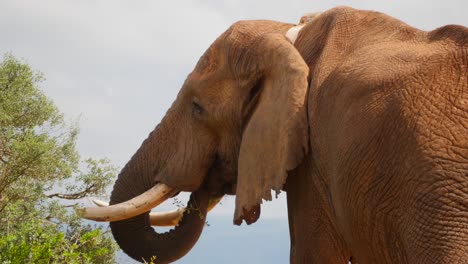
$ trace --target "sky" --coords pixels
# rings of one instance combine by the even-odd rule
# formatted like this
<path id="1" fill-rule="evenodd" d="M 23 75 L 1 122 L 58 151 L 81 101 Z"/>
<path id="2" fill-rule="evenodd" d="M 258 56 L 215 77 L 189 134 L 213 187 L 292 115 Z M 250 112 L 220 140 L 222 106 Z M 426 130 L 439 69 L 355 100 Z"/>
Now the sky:
<path id="1" fill-rule="evenodd" d="M 183 1 L 55 0 L 28 1 L 22 0 L 0 0 L 0 55 L 9 52 L 30 64 L 33 68 L 42 72 L 46 78 L 41 87 L 45 94 L 53 100 L 70 122 L 78 121 L 81 130 L 77 147 L 83 157 L 106 157 L 121 168 L 133 154 L 150 132 L 159 122 L 175 98 L 183 82 L 203 53 L 214 40 L 234 22 L 249 19 L 267 19 L 297 23 L 303 14 L 321 11 L 341 5 L 384 12 L 420 29 L 429 30 L 448 24 L 460 24 L 468 27 L 468 0 L 413 0 L 376 1 L 372 0 L 339 1 L 299 0 L 278 1 L 268 0 L 193 0 Z M 227 197 L 208 217 L 209 226 L 205 230 L 195 248 L 178 263 L 239 263 L 287 263 L 289 259 L 289 241 L 285 195 L 281 194 L 279 199 L 263 204 L 261 219 L 252 226 L 232 226 L 234 197 Z M 120 254 L 118 263 L 131 263 L 131 260 Z M 172 207 L 169 201 L 162 208 Z"/>

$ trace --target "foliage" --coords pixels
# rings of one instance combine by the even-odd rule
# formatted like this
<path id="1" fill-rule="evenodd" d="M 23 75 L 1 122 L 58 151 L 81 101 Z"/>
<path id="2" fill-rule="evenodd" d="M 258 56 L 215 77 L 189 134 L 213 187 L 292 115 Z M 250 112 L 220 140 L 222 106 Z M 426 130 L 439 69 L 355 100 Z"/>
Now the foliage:
<path id="1" fill-rule="evenodd" d="M 21 222 L 16 225 L 14 230 L 0 238 L 0 262 L 3 263 L 100 263 L 112 263 L 113 257 L 116 247 L 113 241 L 110 237 L 105 235 L 101 229 L 89 226 L 79 226 L 69 227 L 66 232 L 60 232 L 54 224 L 33 217 L 30 221 Z"/>
<path id="2" fill-rule="evenodd" d="M 62 115 L 52 101 L 46 97 L 38 86 L 43 80 L 42 74 L 35 72 L 25 63 L 18 60 L 11 55 L 6 55 L 0 66 L 0 263 L 104 263 L 112 261 L 117 247 L 107 231 L 86 224 L 71 211 L 78 199 L 91 195 L 100 195 L 115 175 L 117 169 L 105 159 L 87 159 L 81 162 L 75 147 L 78 131 L 77 125 L 67 125 Z M 50 192 L 59 190 L 63 192 Z"/>

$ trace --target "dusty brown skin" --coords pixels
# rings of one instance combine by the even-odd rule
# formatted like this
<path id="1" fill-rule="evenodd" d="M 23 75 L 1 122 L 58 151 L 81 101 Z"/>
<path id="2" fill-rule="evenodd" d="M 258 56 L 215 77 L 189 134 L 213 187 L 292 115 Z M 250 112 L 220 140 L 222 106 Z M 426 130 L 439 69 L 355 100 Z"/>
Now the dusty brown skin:
<path id="1" fill-rule="evenodd" d="M 253 223 L 259 218 L 261 199 L 271 199 L 270 190 L 287 190 L 292 263 L 346 263 L 350 259 L 364 263 L 462 263 L 468 256 L 468 30 L 461 26 L 446 26 L 430 32 L 420 31 L 381 13 L 342 8 L 335 8 L 320 15 L 303 28 L 293 46 L 283 35 L 293 25 L 270 21 L 245 21 L 236 23 L 215 41 L 202 57 L 185 82 L 176 100 L 158 127 L 152 132 L 120 174 L 111 196 L 111 204 L 125 201 L 145 191 L 157 183 L 163 183 L 180 191 L 193 191 L 192 199 L 205 214 L 208 197 L 218 197 L 224 194 L 236 194 L 235 223 Z M 155 235 L 146 215 L 111 223 L 112 231 L 118 243 L 127 254 L 140 261 L 156 254 L 158 263 L 166 263 L 182 257 L 195 243 L 203 228 L 204 219 L 190 215 L 170 234 Z"/>
<path id="2" fill-rule="evenodd" d="M 288 201 L 293 252 L 291 262 L 306 263 L 344 263 L 334 259 L 338 252 L 342 252 L 342 259 L 348 259 L 350 253 L 361 263 L 463 263 L 468 261 L 468 31 L 466 27 L 450 25 L 428 32 L 417 30 L 395 19 L 379 13 L 340 8 L 331 10 L 305 27 L 295 45 L 310 68 L 311 76 L 308 103 L 311 151 L 307 161 L 290 176 L 288 183 Z M 307 224 L 316 232 L 304 236 Z M 297 213 L 297 203 L 308 209 Z M 310 183 L 307 191 L 306 183 Z"/>

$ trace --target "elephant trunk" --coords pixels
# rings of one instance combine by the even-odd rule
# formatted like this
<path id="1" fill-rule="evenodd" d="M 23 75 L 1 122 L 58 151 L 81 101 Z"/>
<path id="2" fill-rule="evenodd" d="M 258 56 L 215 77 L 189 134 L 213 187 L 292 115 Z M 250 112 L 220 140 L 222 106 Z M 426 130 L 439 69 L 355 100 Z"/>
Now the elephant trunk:
<path id="1" fill-rule="evenodd" d="M 175 261 L 185 255 L 194 245 L 198 239 L 204 227 L 209 197 L 208 193 L 202 188 L 192 193 L 187 207 L 191 210 L 186 210 L 182 219 L 176 227 L 168 232 L 159 234 L 151 226 L 149 212 L 123 220 L 115 221 L 110 223 L 112 234 L 122 250 L 131 257 L 140 262 L 153 260 L 157 263 L 167 263 Z M 170 131 L 170 126 L 165 126 L 165 120 L 149 136 L 121 172 L 114 186 L 110 199 L 110 205 L 118 204 L 129 200 L 145 192 L 157 184 L 158 178 L 166 166 L 167 158 L 167 152 L 173 140 L 169 135 L 175 135 Z"/>
<path id="2" fill-rule="evenodd" d="M 178 226 L 166 233 L 157 233 L 151 226 L 148 212 L 144 214 L 125 220 L 110 223 L 111 230 L 116 241 L 124 252 L 134 259 L 141 262 L 155 260 L 156 263 L 170 263 L 184 256 L 196 243 L 203 229 L 205 222 L 209 197 L 206 191 L 202 189 L 192 193 L 187 208 Z"/>

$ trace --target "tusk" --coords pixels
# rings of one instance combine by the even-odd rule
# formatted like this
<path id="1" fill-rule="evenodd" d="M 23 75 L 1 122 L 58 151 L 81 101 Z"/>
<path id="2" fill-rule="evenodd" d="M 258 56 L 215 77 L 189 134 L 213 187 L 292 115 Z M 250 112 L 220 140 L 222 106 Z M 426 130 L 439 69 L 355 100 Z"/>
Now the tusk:
<path id="1" fill-rule="evenodd" d="M 178 208 L 178 209 L 170 211 L 164 212 L 153 212 L 149 214 L 149 216 L 150 222 L 152 226 L 177 226 L 183 215 L 186 210 L 186 208 Z"/>
<path id="2" fill-rule="evenodd" d="M 101 200 L 95 199 L 93 199 L 92 202 L 99 207 L 104 207 L 109 206 L 109 203 Z"/>
<path id="3" fill-rule="evenodd" d="M 149 214 L 150 222 L 152 226 L 177 226 L 187 208 L 180 208 L 175 210 L 164 212 L 154 212 Z M 222 198 L 222 196 L 217 198 L 213 198 L 209 200 L 208 205 L 207 212 L 211 211 L 219 202 Z"/>
<path id="4" fill-rule="evenodd" d="M 75 210 L 80 217 L 96 221 L 103 221 L 112 222 L 126 219 L 145 213 L 166 200 L 172 196 L 176 191 L 164 184 L 158 184 L 145 192 L 125 202 L 109 206 L 102 207 L 82 208 Z"/>
<path id="5" fill-rule="evenodd" d="M 187 208 L 179 208 L 171 211 L 161 212 L 151 212 L 149 215 L 150 222 L 152 226 L 176 226 L 181 219 L 183 215 Z M 210 199 L 207 210 L 208 212 L 212 210 L 219 202 L 223 198 L 222 197 Z M 104 207 L 109 205 L 108 203 L 97 199 L 92 199 L 93 203 L 100 207 Z"/>

